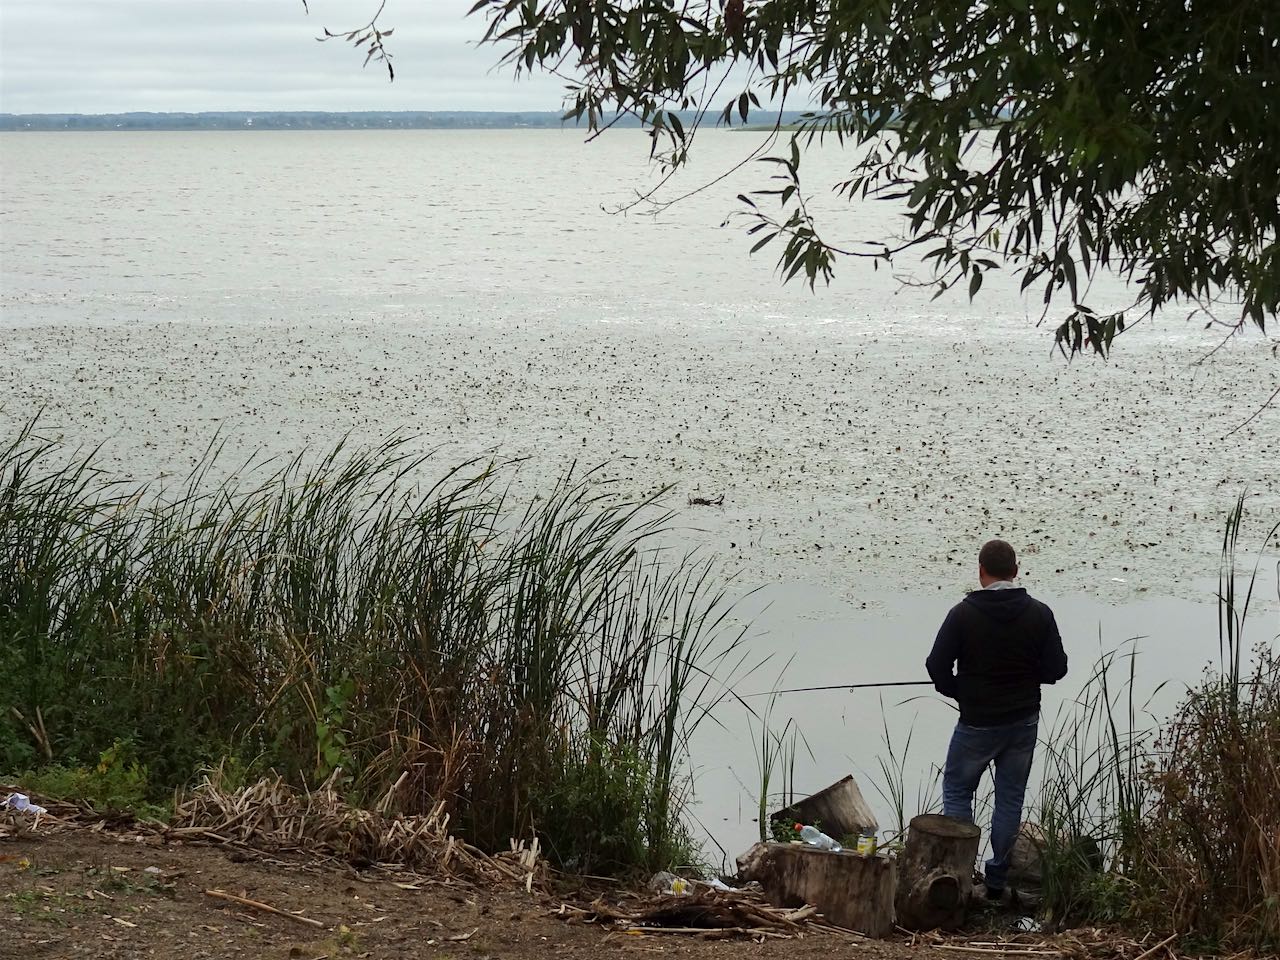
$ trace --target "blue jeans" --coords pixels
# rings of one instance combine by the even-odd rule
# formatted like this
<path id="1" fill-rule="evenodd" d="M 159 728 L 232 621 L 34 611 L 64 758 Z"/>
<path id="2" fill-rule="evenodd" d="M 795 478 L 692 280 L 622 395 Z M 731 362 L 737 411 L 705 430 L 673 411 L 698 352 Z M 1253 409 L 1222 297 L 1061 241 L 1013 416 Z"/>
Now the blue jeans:
<path id="1" fill-rule="evenodd" d="M 976 727 L 957 722 L 950 744 L 943 775 L 943 811 L 946 816 L 972 823 L 974 794 L 987 767 L 994 762 L 995 797 L 990 836 L 992 856 L 986 863 L 985 882 L 989 889 L 1002 890 L 1005 884 L 1010 855 L 1020 827 L 1024 798 L 1037 740 L 1038 716 L 999 727 Z"/>

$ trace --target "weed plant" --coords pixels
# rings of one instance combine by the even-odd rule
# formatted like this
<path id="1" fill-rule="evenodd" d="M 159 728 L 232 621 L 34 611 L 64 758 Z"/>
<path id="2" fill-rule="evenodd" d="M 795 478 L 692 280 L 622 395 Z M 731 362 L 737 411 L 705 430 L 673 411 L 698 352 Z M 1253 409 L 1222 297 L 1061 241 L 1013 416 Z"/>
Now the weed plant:
<path id="1" fill-rule="evenodd" d="M 666 867 L 690 856 L 682 822 L 688 737 L 724 692 L 739 637 L 728 630 L 727 605 L 704 563 L 663 553 L 658 543 L 670 520 L 651 497 L 625 500 L 595 473 L 574 474 L 519 509 L 501 484 L 514 466 L 464 463 L 427 487 L 418 481 L 429 463 L 400 440 L 353 452 L 342 443 L 323 457 L 300 456 L 282 465 L 251 464 L 218 481 L 221 452 L 215 447 L 177 490 L 118 482 L 97 469 L 95 455 L 72 452 L 29 425 L 0 454 L 0 771 L 94 768 L 106 751 L 125 749 L 159 800 L 205 765 L 251 773 L 273 768 L 299 785 L 315 784 L 336 772 L 350 797 L 389 811 L 422 812 L 443 799 L 460 834 L 485 849 L 505 848 L 510 838 L 538 834 L 555 861 L 587 872 Z"/>
<path id="2" fill-rule="evenodd" d="M 904 843 L 910 820 L 917 814 L 938 812 L 941 807 L 940 790 L 942 771 L 935 763 L 931 766 L 929 774 L 917 783 L 914 805 L 915 813 L 910 812 L 910 802 L 908 798 L 908 771 L 913 763 L 911 750 L 915 732 L 915 720 L 910 724 L 901 743 L 895 743 L 888 722 L 888 712 L 881 696 L 882 740 L 885 752 L 876 756 L 880 777 L 871 782 L 882 801 L 889 809 L 891 816 L 887 834 L 881 838 L 885 847 L 896 848 Z"/>
<path id="3" fill-rule="evenodd" d="M 772 722 L 778 695 L 776 690 L 769 695 L 763 714 L 759 716 L 747 705 L 748 714 L 760 724 L 756 741 L 756 756 L 758 783 L 757 796 L 757 818 L 759 841 L 787 842 L 800 837 L 792 818 L 773 819 L 770 815 L 770 807 L 783 810 L 796 801 L 795 771 L 799 745 L 803 744 L 812 760 L 812 751 L 793 717 L 789 717 L 781 729 L 775 729 Z M 810 825 L 820 828 L 820 824 L 814 823 Z"/>

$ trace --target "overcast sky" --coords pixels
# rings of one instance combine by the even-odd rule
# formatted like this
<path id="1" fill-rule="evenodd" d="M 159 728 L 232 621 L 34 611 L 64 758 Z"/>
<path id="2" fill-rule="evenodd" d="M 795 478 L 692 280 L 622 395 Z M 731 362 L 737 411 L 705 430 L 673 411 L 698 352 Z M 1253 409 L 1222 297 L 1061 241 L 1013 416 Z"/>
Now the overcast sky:
<path id="1" fill-rule="evenodd" d="M 246 110 L 553 110 L 561 108 L 562 81 L 541 76 L 517 81 L 509 69 L 494 69 L 501 50 L 475 45 L 487 25 L 482 16 L 465 17 L 474 0 L 389 0 L 379 26 L 396 30 L 385 43 L 394 57 L 396 81 L 389 84 L 384 66 L 372 64 L 361 70 L 363 56 L 341 41 L 315 42 L 324 26 L 336 32 L 366 23 L 377 8 L 377 0 L 311 0 L 309 15 L 300 0 L 0 0 L 0 113 Z"/>

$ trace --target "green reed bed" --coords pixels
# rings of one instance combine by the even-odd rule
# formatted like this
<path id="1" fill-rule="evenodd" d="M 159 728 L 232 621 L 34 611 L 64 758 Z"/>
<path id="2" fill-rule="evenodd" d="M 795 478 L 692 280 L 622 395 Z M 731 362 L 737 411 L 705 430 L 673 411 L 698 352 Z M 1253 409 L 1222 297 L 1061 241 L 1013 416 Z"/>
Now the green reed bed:
<path id="1" fill-rule="evenodd" d="M 1237 569 L 1238 543 L 1244 515 L 1243 497 L 1229 516 L 1224 537 L 1219 595 L 1219 665 L 1187 688 L 1170 715 L 1158 723 L 1134 702 L 1134 654 L 1103 656 L 1084 691 L 1045 736 L 1045 776 L 1037 812 L 1045 833 L 1043 878 L 1046 914 L 1057 921 L 1127 921 L 1181 934 L 1190 948 L 1211 950 L 1244 947 L 1273 951 L 1280 949 L 1280 659 L 1276 635 L 1264 638 L 1249 653 L 1244 630 L 1257 582 L 1257 565 L 1245 578 Z M 1262 541 L 1267 551 L 1280 527 L 1277 523 Z"/>
<path id="2" fill-rule="evenodd" d="M 555 860 L 588 872 L 668 866 L 690 855 L 682 818 L 688 737 L 725 690 L 739 638 L 728 629 L 726 601 L 703 563 L 663 553 L 658 544 L 670 521 L 650 497 L 628 500 L 594 474 L 569 475 L 543 496 L 517 506 L 504 487 L 513 467 L 466 463 L 427 487 L 417 481 L 431 465 L 400 441 L 272 466 L 249 464 L 227 479 L 211 479 L 224 463 L 215 449 L 177 490 L 119 483 L 96 469 L 93 454 L 78 456 L 27 427 L 0 454 L 0 771 L 125 772 L 156 800 L 190 780 L 198 768 L 219 763 L 233 777 L 274 768 L 298 784 L 314 784 L 335 773 L 354 799 L 415 813 L 445 800 L 457 830 L 480 847 L 505 848 L 509 838 L 538 835 Z"/>

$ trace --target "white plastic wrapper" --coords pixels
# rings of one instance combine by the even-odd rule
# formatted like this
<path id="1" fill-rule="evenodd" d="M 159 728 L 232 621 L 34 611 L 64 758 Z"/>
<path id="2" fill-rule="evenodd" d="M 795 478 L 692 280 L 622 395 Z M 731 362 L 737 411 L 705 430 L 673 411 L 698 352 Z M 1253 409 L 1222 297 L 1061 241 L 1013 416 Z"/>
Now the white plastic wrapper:
<path id="1" fill-rule="evenodd" d="M 7 809 L 14 810 L 20 812 L 27 812 L 38 815 L 47 813 L 47 809 L 37 804 L 32 803 L 27 795 L 19 793 L 12 793 L 0 805 Z"/>

